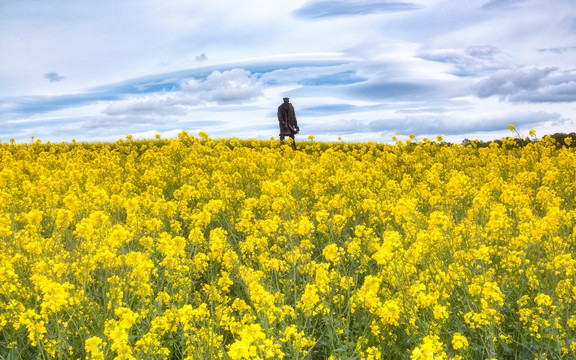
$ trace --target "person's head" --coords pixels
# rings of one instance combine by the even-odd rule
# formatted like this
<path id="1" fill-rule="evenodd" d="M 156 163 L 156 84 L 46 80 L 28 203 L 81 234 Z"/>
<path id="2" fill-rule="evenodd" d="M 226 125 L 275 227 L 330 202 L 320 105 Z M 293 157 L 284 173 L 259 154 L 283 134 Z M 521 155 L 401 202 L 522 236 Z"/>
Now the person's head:
<path id="1" fill-rule="evenodd" d="M 284 103 L 288 103 L 289 102 L 289 98 L 288 97 L 284 97 L 283 99 Z"/>

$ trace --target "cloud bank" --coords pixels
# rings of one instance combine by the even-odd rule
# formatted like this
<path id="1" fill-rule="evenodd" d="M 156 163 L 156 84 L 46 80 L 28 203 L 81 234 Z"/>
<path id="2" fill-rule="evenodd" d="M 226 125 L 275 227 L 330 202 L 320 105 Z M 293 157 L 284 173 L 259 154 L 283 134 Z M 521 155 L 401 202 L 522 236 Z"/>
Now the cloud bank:
<path id="1" fill-rule="evenodd" d="M 476 83 L 473 87 L 477 96 L 484 98 L 494 96 L 498 96 L 502 101 L 517 102 L 547 103 L 562 102 L 572 102 L 576 101 L 576 71 L 560 71 L 556 68 L 532 68 L 528 69 L 503 70 L 495 73 Z"/>

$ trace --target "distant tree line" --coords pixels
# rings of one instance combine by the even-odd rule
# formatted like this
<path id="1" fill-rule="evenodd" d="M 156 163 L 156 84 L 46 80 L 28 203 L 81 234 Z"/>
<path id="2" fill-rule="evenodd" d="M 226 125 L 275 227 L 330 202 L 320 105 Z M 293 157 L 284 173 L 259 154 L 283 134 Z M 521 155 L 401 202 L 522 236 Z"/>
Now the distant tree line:
<path id="1" fill-rule="evenodd" d="M 514 138 L 518 146 L 523 147 L 529 144 L 537 142 L 542 140 L 546 140 L 553 144 L 558 148 L 560 148 L 564 146 L 568 148 L 572 148 L 576 147 L 576 135 L 575 131 L 570 133 L 557 133 L 549 135 L 545 135 L 542 139 L 538 139 L 535 137 L 530 138 L 528 137 L 523 138 L 519 137 Z M 504 140 L 497 140 L 485 141 L 464 139 L 462 142 L 462 145 L 474 145 L 478 147 L 489 147 L 491 143 L 495 143 L 502 146 Z"/>

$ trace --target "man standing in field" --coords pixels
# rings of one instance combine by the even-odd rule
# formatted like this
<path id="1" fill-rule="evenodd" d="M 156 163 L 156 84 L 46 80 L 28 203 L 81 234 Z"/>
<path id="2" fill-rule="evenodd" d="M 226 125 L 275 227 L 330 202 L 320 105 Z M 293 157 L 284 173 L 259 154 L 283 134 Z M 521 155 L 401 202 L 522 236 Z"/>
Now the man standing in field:
<path id="1" fill-rule="evenodd" d="M 283 142 L 286 136 L 290 137 L 292 140 L 292 146 L 294 150 L 296 150 L 295 139 L 294 135 L 299 133 L 299 128 L 297 122 L 293 105 L 289 101 L 289 97 L 283 97 L 284 102 L 278 108 L 278 116 L 280 131 L 280 140 Z"/>

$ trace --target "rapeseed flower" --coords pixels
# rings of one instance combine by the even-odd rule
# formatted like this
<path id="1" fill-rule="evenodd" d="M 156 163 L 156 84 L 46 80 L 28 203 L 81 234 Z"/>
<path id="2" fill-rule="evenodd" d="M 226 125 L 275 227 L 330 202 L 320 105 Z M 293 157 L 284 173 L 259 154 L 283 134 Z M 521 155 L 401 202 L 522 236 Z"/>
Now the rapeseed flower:
<path id="1" fill-rule="evenodd" d="M 176 139 L 137 140 L 129 136 L 113 143 L 0 144 L 0 322 L 0 353 L 9 357 L 120 359 L 145 358 L 290 358 L 446 359 L 522 357 L 529 352 L 535 358 L 574 358 L 576 354 L 575 282 L 576 210 L 574 200 L 576 155 L 569 137 L 559 143 L 547 136 L 538 141 L 532 131 L 529 145 L 511 137 L 488 145 L 474 140 L 463 146 L 409 136 L 392 144 L 303 141 L 296 152 L 286 150 L 275 140 L 212 139 L 203 131 L 197 138 L 183 131 Z"/>

